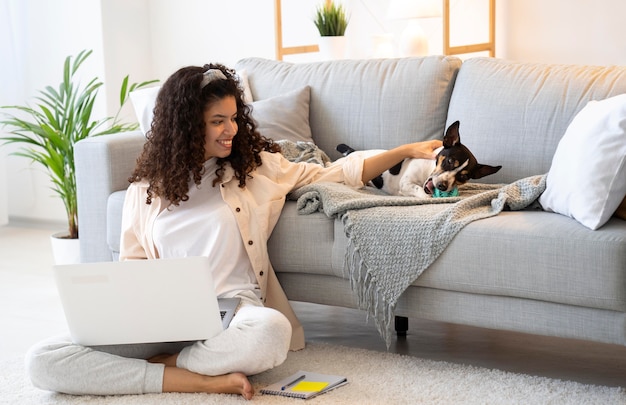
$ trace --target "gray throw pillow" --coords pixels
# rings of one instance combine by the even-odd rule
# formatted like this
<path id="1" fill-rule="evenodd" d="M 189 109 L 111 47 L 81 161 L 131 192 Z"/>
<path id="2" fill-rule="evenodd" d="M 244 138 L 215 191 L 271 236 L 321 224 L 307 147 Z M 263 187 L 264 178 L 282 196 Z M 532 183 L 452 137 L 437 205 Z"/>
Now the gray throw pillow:
<path id="1" fill-rule="evenodd" d="M 262 136 L 276 140 L 289 140 L 295 142 L 313 142 L 309 121 L 310 86 L 306 86 L 281 95 L 252 102 L 252 116 L 257 123 L 257 127 Z"/>

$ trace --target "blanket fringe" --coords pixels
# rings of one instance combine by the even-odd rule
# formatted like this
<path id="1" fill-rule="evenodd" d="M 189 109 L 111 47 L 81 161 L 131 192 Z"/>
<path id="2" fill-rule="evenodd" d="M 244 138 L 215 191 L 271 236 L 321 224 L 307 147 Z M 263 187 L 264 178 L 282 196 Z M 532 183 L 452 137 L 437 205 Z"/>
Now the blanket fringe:
<path id="1" fill-rule="evenodd" d="M 350 282 L 351 289 L 356 293 L 357 307 L 366 312 L 366 322 L 372 315 L 376 327 L 379 333 L 385 342 L 387 349 L 390 348 L 393 331 L 393 322 L 395 315 L 395 303 L 390 303 L 386 301 L 378 284 L 377 281 L 366 265 L 359 252 L 359 248 L 354 244 L 350 234 L 351 223 L 347 215 L 343 215 L 342 220 L 345 231 L 348 236 L 348 244 L 344 258 L 344 276 L 347 269 Z"/>

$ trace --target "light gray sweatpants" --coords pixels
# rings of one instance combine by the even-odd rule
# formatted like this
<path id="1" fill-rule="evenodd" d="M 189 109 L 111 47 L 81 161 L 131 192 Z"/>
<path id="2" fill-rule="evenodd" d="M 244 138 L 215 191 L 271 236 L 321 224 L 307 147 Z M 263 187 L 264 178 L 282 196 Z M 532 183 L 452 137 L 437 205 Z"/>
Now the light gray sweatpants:
<path id="1" fill-rule="evenodd" d="M 282 363 L 286 359 L 291 339 L 291 326 L 286 317 L 276 310 L 264 307 L 251 291 L 238 296 L 242 298 L 240 306 L 228 329 L 207 341 L 121 345 L 88 347 L 73 344 L 69 336 L 55 337 L 42 342 L 31 348 L 26 357 L 26 369 L 34 385 L 41 389 L 78 395 L 84 394 L 101 395 L 136 394 L 162 392 L 164 365 L 149 363 L 146 359 L 161 353 L 178 354 L 177 366 L 204 375 L 220 375 L 236 372 L 252 375 L 268 370 Z"/>

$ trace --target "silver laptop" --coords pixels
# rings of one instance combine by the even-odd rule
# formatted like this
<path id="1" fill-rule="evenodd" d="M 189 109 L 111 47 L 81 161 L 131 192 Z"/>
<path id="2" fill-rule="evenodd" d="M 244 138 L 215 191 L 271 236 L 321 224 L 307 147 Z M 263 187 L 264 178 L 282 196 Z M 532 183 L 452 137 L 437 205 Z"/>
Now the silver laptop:
<path id="1" fill-rule="evenodd" d="M 219 334 L 228 326 L 239 303 L 239 299 L 217 299 L 207 257 L 87 263 L 53 266 L 54 276 L 72 339 L 76 343 L 87 346 L 100 345 L 204 340 Z"/>

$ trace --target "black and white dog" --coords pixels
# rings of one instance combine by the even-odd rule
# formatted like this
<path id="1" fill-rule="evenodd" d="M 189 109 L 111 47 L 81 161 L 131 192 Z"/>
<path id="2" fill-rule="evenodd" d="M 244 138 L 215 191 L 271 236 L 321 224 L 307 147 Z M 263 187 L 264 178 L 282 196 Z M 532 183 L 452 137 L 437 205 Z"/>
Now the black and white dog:
<path id="1" fill-rule="evenodd" d="M 439 150 L 435 160 L 423 159 L 406 159 L 390 169 L 372 181 L 373 185 L 391 195 L 410 196 L 417 197 L 446 196 L 461 185 L 472 179 L 478 179 L 495 173 L 500 170 L 502 166 L 492 166 L 480 164 L 468 148 L 461 144 L 459 132 L 459 120 L 448 126 L 443 139 L 443 146 Z M 337 150 L 345 156 L 356 151 L 343 143 L 337 146 Z M 382 151 L 364 152 L 370 154 L 380 153 Z"/>

